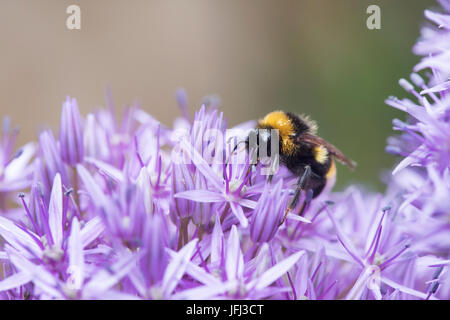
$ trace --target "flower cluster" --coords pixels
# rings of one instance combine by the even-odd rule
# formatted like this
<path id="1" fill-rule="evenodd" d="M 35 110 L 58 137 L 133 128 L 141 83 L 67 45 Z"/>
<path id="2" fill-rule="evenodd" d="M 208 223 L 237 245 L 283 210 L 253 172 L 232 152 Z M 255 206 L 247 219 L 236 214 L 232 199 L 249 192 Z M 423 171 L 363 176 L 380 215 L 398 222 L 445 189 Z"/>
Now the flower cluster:
<path id="1" fill-rule="evenodd" d="M 400 79 L 399 84 L 410 94 L 410 98 L 399 99 L 391 96 L 385 103 L 407 113 L 407 121 L 402 121 L 398 119 L 393 120 L 394 129 L 400 131 L 400 135 L 388 139 L 387 151 L 393 154 L 399 155 L 404 158 L 393 171 L 393 175 L 390 187 L 390 192 L 399 198 L 399 211 L 404 217 L 404 227 L 410 234 L 421 240 L 416 245 L 417 252 L 423 255 L 430 254 L 448 259 L 450 252 L 450 203 L 447 198 L 450 191 L 450 47 L 450 2 L 446 0 L 440 0 L 443 9 L 443 13 L 426 10 L 424 15 L 433 23 L 423 28 L 421 37 L 412 50 L 417 54 L 423 56 L 422 60 L 415 66 L 409 81 L 405 79 Z M 426 80 L 417 73 L 427 69 Z M 440 281 L 435 281 L 436 287 Z"/>
<path id="2" fill-rule="evenodd" d="M 450 107 L 448 77 L 450 70 L 448 39 L 450 34 L 450 15 L 426 12 L 427 17 L 438 24 L 440 28 L 426 27 L 415 51 L 425 56 L 416 69 L 432 68 L 429 84 L 415 73 L 410 77 L 416 87 L 404 79 L 399 82 L 417 100 L 390 98 L 387 103 L 408 113 L 412 117 L 406 122 L 394 119 L 394 127 L 403 133 L 389 140 L 388 151 L 404 157 L 389 180 L 387 194 L 373 194 L 353 185 L 343 192 L 325 192 L 310 202 L 309 193 L 302 193 L 297 208 L 304 206 L 303 215 L 289 214 L 284 220 L 284 213 L 293 195 L 297 178 L 282 166 L 270 181 L 263 173 L 264 164 L 252 165 L 245 148 L 235 148 L 236 133 L 254 127 L 252 121 L 229 129 L 216 99 L 208 98 L 191 120 L 185 93 L 179 90 L 177 97 L 183 116 L 175 120 L 172 128 L 166 127 L 136 105 L 127 108 L 120 120 L 116 117 L 111 96 L 107 94 L 107 107 L 82 117 L 75 99 L 69 98 L 63 103 L 59 136 L 48 130 L 41 132 L 37 144 L 29 143 L 13 155 L 13 146 L 16 133 L 5 119 L 0 150 L 0 299 L 446 299 L 450 298 L 450 284 L 447 280 L 450 261 L 449 220 Z M 444 9 L 450 11 L 450 2 L 441 0 Z"/>

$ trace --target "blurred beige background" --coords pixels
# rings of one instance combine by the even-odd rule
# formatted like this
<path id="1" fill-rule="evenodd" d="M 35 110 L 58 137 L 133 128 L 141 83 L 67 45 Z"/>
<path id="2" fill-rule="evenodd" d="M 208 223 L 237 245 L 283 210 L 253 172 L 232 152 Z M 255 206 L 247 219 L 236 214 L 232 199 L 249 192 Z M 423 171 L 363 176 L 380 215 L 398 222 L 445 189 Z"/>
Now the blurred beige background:
<path id="1" fill-rule="evenodd" d="M 431 0 L 416 1 L 404 0 L 391 1 L 345 0 L 226 0 L 134 0 L 130 1 L 108 0 L 0 0 L 0 94 L 1 116 L 11 115 L 13 123 L 21 127 L 19 144 L 35 138 L 41 126 L 49 126 L 57 131 L 62 101 L 69 95 L 76 97 L 84 115 L 95 107 L 104 105 L 104 89 L 109 84 L 118 108 L 139 98 L 146 110 L 169 126 L 179 113 L 174 95 L 176 89 L 181 86 L 187 90 L 192 111 L 199 107 L 202 97 L 209 94 L 218 94 L 221 98 L 224 112 L 231 125 L 257 118 L 276 108 L 309 114 L 319 122 L 319 133 L 360 164 L 354 174 L 340 167 L 340 186 L 352 181 L 361 181 L 375 188 L 381 188 L 379 177 L 381 169 L 391 167 L 396 160 L 384 152 L 385 140 L 391 133 L 391 119 L 399 114 L 384 105 L 384 99 L 391 94 L 403 94 L 396 84 L 400 77 L 407 77 L 418 58 L 412 55 L 411 48 L 419 34 L 424 9 L 435 3 Z M 382 11 L 382 29 L 374 31 L 366 29 L 366 7 L 371 4 L 379 4 Z M 66 29 L 66 7 L 74 3 L 81 7 L 81 31 L 73 31 Z"/>

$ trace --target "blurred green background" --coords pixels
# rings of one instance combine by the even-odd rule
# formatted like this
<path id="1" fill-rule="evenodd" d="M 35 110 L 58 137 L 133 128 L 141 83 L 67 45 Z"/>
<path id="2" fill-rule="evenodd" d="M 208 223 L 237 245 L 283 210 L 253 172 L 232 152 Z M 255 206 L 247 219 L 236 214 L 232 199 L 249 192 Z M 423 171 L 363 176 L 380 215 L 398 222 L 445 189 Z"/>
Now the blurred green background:
<path id="1" fill-rule="evenodd" d="M 138 98 L 146 110 L 169 126 L 179 113 L 174 96 L 176 88 L 183 87 L 188 91 L 191 110 L 198 109 L 203 96 L 214 93 L 221 97 L 224 112 L 230 125 L 261 117 L 274 108 L 308 114 L 319 123 L 319 134 L 337 146 L 347 155 L 359 163 L 354 173 L 340 166 L 338 170 L 338 190 L 351 182 L 361 182 L 373 189 L 383 190 L 380 177 L 381 170 L 391 168 L 396 159 L 384 152 L 386 138 L 392 134 L 391 119 L 402 115 L 383 103 L 389 95 L 405 95 L 397 83 L 399 78 L 408 76 L 419 59 L 410 52 L 420 33 L 420 28 L 424 21 L 423 10 L 436 5 L 435 0 L 230 0 L 226 1 L 210 0 L 135 0 L 131 1 L 109 0 L 80 0 L 75 2 L 63 0 L 2 0 L 0 4 L 0 42 L 3 50 L 0 59 L 0 76 L 1 116 L 11 115 L 14 123 L 21 127 L 20 143 L 36 139 L 38 131 L 44 124 L 58 130 L 61 104 L 67 94 L 77 97 L 83 115 L 104 103 L 104 87 L 110 84 L 118 108 Z M 81 31 L 71 31 L 66 28 L 66 7 L 74 3 L 81 7 Z M 381 7 L 381 30 L 370 30 L 366 28 L 367 8 L 372 3 Z"/>

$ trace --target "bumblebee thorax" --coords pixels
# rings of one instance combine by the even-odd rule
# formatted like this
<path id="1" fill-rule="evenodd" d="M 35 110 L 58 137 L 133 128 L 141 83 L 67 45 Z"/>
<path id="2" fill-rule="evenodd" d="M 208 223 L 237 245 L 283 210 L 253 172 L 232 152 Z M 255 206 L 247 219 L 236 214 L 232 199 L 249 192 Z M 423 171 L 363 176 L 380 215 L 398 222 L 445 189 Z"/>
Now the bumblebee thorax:
<path id="1" fill-rule="evenodd" d="M 282 152 L 289 155 L 295 153 L 296 147 L 292 139 L 296 134 L 294 125 L 289 115 L 282 111 L 275 111 L 266 115 L 263 119 L 259 120 L 258 124 L 258 128 L 273 129 L 278 130 L 281 143 Z"/>

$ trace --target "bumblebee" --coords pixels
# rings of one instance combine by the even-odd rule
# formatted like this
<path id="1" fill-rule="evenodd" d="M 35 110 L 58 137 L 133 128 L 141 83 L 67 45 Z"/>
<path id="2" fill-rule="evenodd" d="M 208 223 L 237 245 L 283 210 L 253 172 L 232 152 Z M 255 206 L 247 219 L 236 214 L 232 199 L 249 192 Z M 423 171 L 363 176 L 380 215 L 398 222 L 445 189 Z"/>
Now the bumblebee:
<path id="1" fill-rule="evenodd" d="M 246 146 L 249 153 L 252 147 L 249 142 L 253 134 L 253 141 L 256 141 L 256 153 L 259 154 L 261 150 L 257 150 L 263 141 L 266 146 L 271 146 L 272 135 L 267 133 L 273 129 L 277 132 L 279 144 L 278 153 L 280 164 L 285 165 L 289 170 L 293 174 L 299 178 L 294 196 L 287 209 L 283 219 L 283 223 L 287 214 L 296 208 L 302 189 L 310 193 L 309 199 L 317 197 L 326 187 L 331 188 L 335 181 L 336 173 L 335 159 L 353 170 L 356 163 L 348 158 L 333 145 L 316 135 L 317 131 L 317 124 L 307 116 L 294 114 L 289 112 L 279 111 L 275 111 L 266 115 L 263 119 L 259 120 L 255 129 L 251 131 L 246 141 Z M 304 209 L 304 204 L 298 213 L 301 215 Z M 270 149 L 265 153 L 270 157 Z"/>

